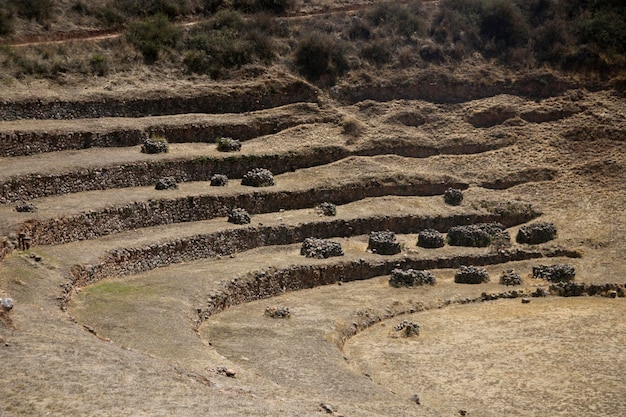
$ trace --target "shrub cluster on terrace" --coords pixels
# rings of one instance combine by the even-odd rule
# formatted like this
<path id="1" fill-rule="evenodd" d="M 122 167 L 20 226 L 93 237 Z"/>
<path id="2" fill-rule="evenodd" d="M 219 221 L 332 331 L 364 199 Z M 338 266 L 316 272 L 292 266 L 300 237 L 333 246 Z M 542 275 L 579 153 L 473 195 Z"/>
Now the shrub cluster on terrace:
<path id="1" fill-rule="evenodd" d="M 487 271 L 483 267 L 469 266 L 461 266 L 455 274 L 454 281 L 455 283 L 476 284 L 484 283 L 490 281 L 489 275 Z"/>
<path id="2" fill-rule="evenodd" d="M 445 236 L 441 233 L 435 230 L 431 229 L 426 229 L 419 232 L 418 235 L 417 246 L 425 248 L 439 248 L 445 246 Z"/>
<path id="3" fill-rule="evenodd" d="M 228 222 L 231 223 L 240 225 L 247 224 L 251 223 L 251 218 L 249 213 L 245 209 L 241 208 L 234 208 L 230 213 L 228 217 Z"/>
<path id="4" fill-rule="evenodd" d="M 343 256 L 344 254 L 342 247 L 340 243 L 325 239 L 311 238 L 306 238 L 302 243 L 300 254 L 308 258 L 313 258 L 322 259 L 332 257 Z"/>
<path id="5" fill-rule="evenodd" d="M 401 247 L 399 242 L 398 242 L 394 233 L 388 230 L 383 231 L 374 231 L 369 234 L 368 245 L 367 249 L 375 253 L 383 255 L 392 255 L 397 254 L 401 252 Z"/>
<path id="6" fill-rule="evenodd" d="M 575 276 L 575 268 L 568 264 L 557 264 L 553 265 L 542 265 L 536 266 L 532 268 L 532 273 L 534 278 L 542 278 L 547 280 L 551 282 L 565 282 L 574 280 Z"/>
<path id="7" fill-rule="evenodd" d="M 426 285 L 433 285 L 437 282 L 434 276 L 430 271 L 407 269 L 406 271 L 399 269 L 394 269 L 389 280 L 389 285 L 396 288 L 403 287 L 410 287 Z"/>
<path id="8" fill-rule="evenodd" d="M 227 137 L 221 137 L 216 139 L 217 150 L 221 152 L 236 152 L 241 150 L 241 141 L 237 140 Z"/>
<path id="9" fill-rule="evenodd" d="M 535 222 L 521 227 L 518 232 L 516 239 L 517 243 L 536 244 L 547 242 L 556 238 L 557 232 L 555 225 L 553 223 L 543 222 Z"/>
<path id="10" fill-rule="evenodd" d="M 142 145 L 141 150 L 142 153 L 152 154 L 165 153 L 169 152 L 169 146 L 168 142 L 166 138 L 161 136 L 152 136 L 145 139 Z"/>

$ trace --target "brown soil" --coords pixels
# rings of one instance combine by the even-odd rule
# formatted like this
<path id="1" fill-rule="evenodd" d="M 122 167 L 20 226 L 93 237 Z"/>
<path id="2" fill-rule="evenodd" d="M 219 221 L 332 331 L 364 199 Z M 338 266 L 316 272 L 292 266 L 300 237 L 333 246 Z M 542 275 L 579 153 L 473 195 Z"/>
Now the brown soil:
<path id="1" fill-rule="evenodd" d="M 532 278 L 533 265 L 570 263 L 576 270 L 575 283 L 614 284 L 622 291 L 626 282 L 626 212 L 625 97 L 614 90 L 574 88 L 576 79 L 541 100 L 531 93 L 514 95 L 495 80 L 485 80 L 493 94 L 460 89 L 454 101 L 399 94 L 397 88 L 364 88 L 365 101 L 358 100 L 358 85 L 332 96 L 310 86 L 316 97 L 302 102 L 280 94 L 292 81 L 262 79 L 235 84 L 167 80 L 156 93 L 151 83 L 106 90 L 102 79 L 73 99 L 71 91 L 28 90 L 19 86 L 1 94 L 8 103 L 62 102 L 68 112 L 87 103 L 96 111 L 123 100 L 187 98 L 242 95 L 270 82 L 286 103 L 250 109 L 243 100 L 239 110 L 225 114 L 188 114 L 182 107 L 166 116 L 0 121 L 0 133 L 6 138 L 18 131 L 26 139 L 16 142 L 17 156 L 0 156 L 0 236 L 0 253 L 9 252 L 0 263 L 0 298 L 11 297 L 16 306 L 0 320 L 0 416 L 296 415 L 393 416 L 511 415 L 609 416 L 626 414 L 621 396 L 626 389 L 624 298 L 531 296 L 538 288 L 549 294 L 549 282 Z M 420 227 L 401 226 L 439 222 L 440 231 L 480 216 L 495 216 L 497 203 L 508 203 L 509 210 L 531 203 L 538 220 L 555 223 L 558 239 L 537 246 L 514 243 L 521 216 L 503 216 L 513 239 L 511 247 L 421 249 L 415 245 Z M 218 153 L 211 141 L 177 135 L 166 154 L 142 155 L 135 135 L 128 143 L 79 146 L 66 142 L 57 149 L 31 149 L 79 132 L 106 134 L 196 125 L 213 132 L 228 126 L 252 133 L 259 125 L 280 127 L 244 137 L 241 153 Z M 411 264 L 430 265 L 438 283 L 428 287 L 394 288 L 387 284 L 390 268 Z M 341 242 L 345 256 L 319 260 L 299 255 L 303 232 Z M 395 229 L 403 253 L 389 257 L 366 252 L 370 227 Z M 259 189 L 240 185 L 240 177 L 260 160 L 275 166 L 276 186 Z M 455 265 L 462 261 L 487 267 L 492 281 L 477 285 L 454 284 Z M 229 224 L 225 217 L 236 201 L 253 214 L 250 226 Z M 180 182 L 178 190 L 155 191 L 155 171 L 173 173 Z M 405 319 L 421 324 L 421 335 L 402 339 L 392 328 Z M 464 201 L 458 208 L 443 204 L 442 192 L 451 185 L 464 189 Z M 38 244 L 28 250 L 13 249 L 15 232 L 35 233 Z M 519 288 L 498 285 L 500 273 L 514 268 L 524 280 Z M 228 187 L 210 187 L 207 180 L 219 168 L 231 172 Z M 263 315 L 267 306 L 288 306 L 292 317 L 278 320 Z M 314 207 L 325 200 L 337 203 L 337 217 L 321 216 Z M 36 205 L 39 211 L 21 214 L 13 209 L 20 198 Z M 86 286 L 77 271 L 99 271 Z M 458 80 L 439 87 L 447 96 L 454 93 Z M 361 127 L 356 134 L 344 131 L 346 120 Z M 200 214 L 186 217 L 182 202 Z M 141 215 L 124 210 L 129 206 L 145 208 Z M 518 298 L 488 301 L 490 294 Z M 156 207 L 178 207 L 179 212 L 158 211 Z M 201 247 L 185 246 L 206 239 Z"/>

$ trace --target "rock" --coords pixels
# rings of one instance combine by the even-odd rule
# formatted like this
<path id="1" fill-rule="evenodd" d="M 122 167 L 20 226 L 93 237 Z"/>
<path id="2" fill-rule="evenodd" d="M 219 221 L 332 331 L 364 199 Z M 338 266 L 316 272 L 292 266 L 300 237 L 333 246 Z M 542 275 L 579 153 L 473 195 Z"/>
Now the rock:
<path id="1" fill-rule="evenodd" d="M 371 232 L 369 236 L 368 245 L 367 249 L 375 253 L 383 255 L 392 255 L 397 254 L 401 252 L 401 247 L 399 243 L 396 239 L 395 233 L 388 230 L 383 231 L 375 231 Z"/>
<path id="2" fill-rule="evenodd" d="M 222 366 L 220 366 L 215 369 L 216 374 L 217 373 L 231 378 L 235 378 L 236 374 L 236 373 L 233 369 Z"/>
<path id="3" fill-rule="evenodd" d="M 418 235 L 417 246 L 425 248 L 439 248 L 445 246 L 445 238 L 443 234 L 435 230 L 431 229 L 426 229 L 421 231 Z"/>
<path id="4" fill-rule="evenodd" d="M 156 191 L 157 190 L 176 189 L 178 188 L 178 184 L 175 178 L 173 177 L 165 177 L 158 180 L 155 186 Z"/>
<path id="5" fill-rule="evenodd" d="M 264 312 L 264 315 L 268 317 L 275 318 L 289 318 L 291 315 L 289 308 L 284 306 L 267 306 Z"/>
<path id="6" fill-rule="evenodd" d="M 421 405 L 421 402 L 419 397 L 416 393 L 409 398 L 410 402 L 411 401 L 417 404 L 417 405 Z"/>
<path id="7" fill-rule="evenodd" d="M 315 209 L 316 213 L 321 214 L 327 216 L 335 216 L 336 214 L 336 205 L 328 202 L 321 202 Z"/>
<path id="8" fill-rule="evenodd" d="M 527 298 L 522 298 L 521 301 L 522 304 L 529 304 L 531 300 Z"/>
<path id="9" fill-rule="evenodd" d="M 141 152 L 144 153 L 150 154 L 167 153 L 169 149 L 169 145 L 166 138 L 159 136 L 150 137 L 145 139 L 143 144 L 141 148 Z"/>
<path id="10" fill-rule="evenodd" d="M 518 273 L 513 270 L 507 270 L 502 272 L 499 283 L 502 285 L 510 286 L 517 285 L 521 285 L 522 281 L 521 277 Z"/>
<path id="11" fill-rule="evenodd" d="M 308 258 L 315 258 L 320 259 L 339 256 L 343 256 L 344 254 L 340 243 L 324 239 L 310 238 L 306 238 L 303 243 L 301 249 L 300 254 L 305 256 Z"/>
<path id="12" fill-rule="evenodd" d="M 2 308 L 3 312 L 7 313 L 11 311 L 13 309 L 14 305 L 13 300 L 10 298 L 0 298 L 0 307 Z"/>
<path id="13" fill-rule="evenodd" d="M 239 225 L 248 224 L 251 222 L 251 218 L 249 214 L 245 209 L 239 208 L 234 208 L 229 215 L 228 222 Z"/>
<path id="14" fill-rule="evenodd" d="M 476 284 L 484 283 L 490 281 L 488 273 L 484 268 L 472 266 L 461 266 L 455 275 L 454 281 L 455 283 Z"/>
<path id="15" fill-rule="evenodd" d="M 224 137 L 222 138 L 218 138 L 216 141 L 217 146 L 217 150 L 221 152 L 236 152 L 241 150 L 241 142 L 228 137 Z"/>
<path id="16" fill-rule="evenodd" d="M 526 244 L 538 244 L 547 242 L 556 238 L 557 232 L 555 225 L 553 223 L 543 222 L 536 222 L 521 227 L 518 232 L 516 239 L 517 243 Z"/>
<path id="17" fill-rule="evenodd" d="M 228 183 L 228 178 L 226 175 L 220 174 L 215 174 L 211 177 L 210 184 L 212 186 L 226 186 Z"/>
<path id="18" fill-rule="evenodd" d="M 573 280 L 575 277 L 575 268 L 568 264 L 556 264 L 554 265 L 540 265 L 533 268 L 533 277 L 546 279 L 551 282 L 564 282 Z"/>
<path id="19" fill-rule="evenodd" d="M 427 285 L 434 285 L 436 281 L 435 277 L 430 271 L 409 269 L 405 271 L 398 269 L 394 269 L 389 280 L 389 285 L 396 288 L 403 287 L 409 287 Z"/>
<path id="20" fill-rule="evenodd" d="M 271 186 L 275 185 L 273 174 L 269 170 L 262 168 L 255 168 L 244 175 L 241 182 L 242 185 L 257 187 L 264 187 Z"/>
<path id="21" fill-rule="evenodd" d="M 15 209 L 18 212 L 35 212 L 39 209 L 33 204 L 22 200 L 23 201 L 20 201 L 16 204 Z"/>
<path id="22" fill-rule="evenodd" d="M 500 240 L 510 240 L 508 233 L 503 225 L 499 223 L 482 223 L 478 224 L 461 226 L 454 226 L 449 229 L 447 237 L 448 243 L 453 246 L 481 247 L 485 247 L 491 244 L 492 240 L 497 237 Z"/>
<path id="23" fill-rule="evenodd" d="M 461 190 L 459 189 L 448 188 L 444 193 L 444 202 L 449 205 L 457 206 L 460 205 L 463 200 L 463 194 Z"/>

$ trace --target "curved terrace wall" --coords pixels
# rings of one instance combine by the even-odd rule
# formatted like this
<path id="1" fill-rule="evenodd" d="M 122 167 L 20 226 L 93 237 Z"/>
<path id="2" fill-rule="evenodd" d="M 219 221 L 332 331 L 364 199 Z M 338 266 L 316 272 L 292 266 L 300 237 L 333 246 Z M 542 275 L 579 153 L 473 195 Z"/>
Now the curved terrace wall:
<path id="1" fill-rule="evenodd" d="M 226 230 L 208 234 L 179 238 L 172 241 L 156 243 L 142 247 L 116 249 L 109 252 L 100 263 L 93 265 L 74 265 L 71 272 L 75 285 L 85 285 L 110 276 L 128 275 L 170 265 L 176 263 L 235 253 L 263 246 L 291 244 L 301 242 L 308 237 L 324 238 L 353 236 L 366 234 L 373 230 L 389 230 L 399 233 L 410 233 L 429 228 L 444 231 L 455 225 L 498 221 L 508 226 L 529 220 L 534 216 L 528 215 L 525 220 L 492 214 L 461 214 L 463 215 L 421 217 L 409 215 L 399 216 L 380 216 L 352 219 L 337 219 L 297 225 L 263 226 L 251 226 Z"/>

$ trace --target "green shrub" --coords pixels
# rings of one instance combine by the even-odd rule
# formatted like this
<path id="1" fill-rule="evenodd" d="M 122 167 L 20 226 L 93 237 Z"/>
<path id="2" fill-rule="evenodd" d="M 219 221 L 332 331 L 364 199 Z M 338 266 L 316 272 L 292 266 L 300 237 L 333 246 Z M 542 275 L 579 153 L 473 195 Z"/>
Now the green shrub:
<path id="1" fill-rule="evenodd" d="M 51 18 L 53 14 L 53 0 L 22 0 L 17 2 L 16 1 L 17 10 L 19 15 L 27 19 L 33 19 L 41 23 Z"/>
<path id="2" fill-rule="evenodd" d="M 426 22 L 423 16 L 421 1 L 415 1 L 407 5 L 390 2 L 379 3 L 367 16 L 368 20 L 375 26 L 380 28 L 388 34 L 395 34 L 407 37 L 417 34 L 423 33 L 426 28 Z"/>
<path id="3" fill-rule="evenodd" d="M 480 33 L 485 45 L 492 45 L 493 50 L 490 48 L 482 48 L 493 55 L 498 55 L 504 52 L 509 48 L 514 48 L 522 46 L 526 44 L 528 40 L 528 28 L 525 20 L 519 8 L 509 0 L 493 0 L 485 4 L 480 17 Z"/>
<path id="4" fill-rule="evenodd" d="M 275 55 L 273 38 L 262 29 L 272 30 L 273 24 L 264 20 L 262 25 L 257 25 L 255 19 L 248 19 L 239 12 L 230 10 L 221 10 L 208 22 L 191 29 L 186 45 L 188 51 L 185 55 L 184 62 L 188 72 L 205 73 L 215 78 L 222 76 L 227 69 L 255 62 L 271 62 Z"/>
<path id="5" fill-rule="evenodd" d="M 333 36 L 320 32 L 313 32 L 302 40 L 297 47 L 295 57 L 295 63 L 299 72 L 309 79 L 315 81 L 324 81 L 329 84 L 336 82 L 337 77 L 345 73 L 348 69 L 348 62 L 345 56 L 344 48 Z"/>
<path id="6" fill-rule="evenodd" d="M 100 76 L 104 76 L 108 73 L 109 65 L 107 57 L 99 53 L 95 53 L 97 54 L 93 54 L 90 60 L 90 66 L 93 73 Z"/>
<path id="7" fill-rule="evenodd" d="M 295 0 L 233 0 L 232 4 L 235 9 L 245 13 L 268 12 L 278 15 L 283 15 L 294 8 L 296 3 Z"/>
<path id="8" fill-rule="evenodd" d="M 175 47 L 181 37 L 181 33 L 179 28 L 170 22 L 167 16 L 163 14 L 158 14 L 133 23 L 132 23 L 127 31 L 127 37 L 130 43 L 141 52 L 146 62 L 150 64 L 158 60 L 160 52 L 163 48 L 171 48 Z"/>
<path id="9" fill-rule="evenodd" d="M 380 65 L 388 63 L 392 60 L 393 54 L 393 45 L 389 40 L 385 39 L 374 41 L 364 46 L 361 51 L 361 56 L 368 61 Z"/>

